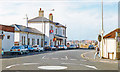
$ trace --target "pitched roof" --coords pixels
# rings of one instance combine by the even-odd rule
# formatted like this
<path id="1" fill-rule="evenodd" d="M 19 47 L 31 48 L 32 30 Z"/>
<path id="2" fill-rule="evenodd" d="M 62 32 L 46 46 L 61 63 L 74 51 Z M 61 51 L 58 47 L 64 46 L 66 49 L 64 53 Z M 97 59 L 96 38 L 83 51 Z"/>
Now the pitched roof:
<path id="1" fill-rule="evenodd" d="M 43 17 L 37 16 L 39 17 L 36 17 L 32 19 L 28 20 L 28 22 L 43 22 L 41 21 L 45 22 L 49 22 L 50 20 L 44 17 Z"/>
<path id="2" fill-rule="evenodd" d="M 15 27 L 15 31 L 19 31 L 26 32 L 39 34 L 44 34 L 38 30 L 34 28 L 24 26 L 15 24 L 11 26 Z"/>
<path id="3" fill-rule="evenodd" d="M 32 19 L 28 20 L 28 22 L 43 22 L 41 21 L 46 22 L 51 22 L 55 24 L 56 26 L 63 27 L 67 27 L 57 22 L 54 22 L 50 20 L 45 17 L 41 17 L 39 16 L 37 17 L 36 17 Z"/>
<path id="4" fill-rule="evenodd" d="M 109 33 L 104 36 L 103 38 L 115 38 L 116 36 L 116 32 L 120 33 L 120 28 L 118 28 Z"/>

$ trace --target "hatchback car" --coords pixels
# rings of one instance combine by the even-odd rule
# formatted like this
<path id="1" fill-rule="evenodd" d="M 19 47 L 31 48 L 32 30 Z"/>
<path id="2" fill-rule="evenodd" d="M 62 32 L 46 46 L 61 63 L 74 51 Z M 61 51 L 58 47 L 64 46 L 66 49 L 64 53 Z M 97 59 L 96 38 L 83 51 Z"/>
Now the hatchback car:
<path id="1" fill-rule="evenodd" d="M 39 51 L 44 51 L 44 48 L 39 45 L 34 45 L 32 46 L 34 51 L 36 51 L 41 52 Z"/>
<path id="2" fill-rule="evenodd" d="M 18 53 L 22 55 L 22 54 L 30 52 L 28 50 L 28 49 L 23 46 L 13 46 L 10 50 L 10 52 L 11 54 Z"/>
<path id="3" fill-rule="evenodd" d="M 60 45 L 59 44 L 58 49 L 65 49 L 66 51 L 67 47 L 64 45 Z"/>

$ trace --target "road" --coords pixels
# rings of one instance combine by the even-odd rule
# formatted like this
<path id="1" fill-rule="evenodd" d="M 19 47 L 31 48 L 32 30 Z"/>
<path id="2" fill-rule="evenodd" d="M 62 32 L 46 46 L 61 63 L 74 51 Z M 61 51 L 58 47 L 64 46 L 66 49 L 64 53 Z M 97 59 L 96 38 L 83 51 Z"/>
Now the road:
<path id="1" fill-rule="evenodd" d="M 73 50 L 63 50 L 55 51 L 51 51 L 44 53 L 42 53 L 34 55 L 28 55 L 19 57 L 11 58 L 6 58 L 2 60 L 2 70 L 117 70 L 118 68 L 117 62 L 116 64 L 112 63 L 108 63 L 96 62 L 87 60 L 82 58 L 81 55 L 83 53 L 91 51 L 91 50 L 75 49 Z"/>

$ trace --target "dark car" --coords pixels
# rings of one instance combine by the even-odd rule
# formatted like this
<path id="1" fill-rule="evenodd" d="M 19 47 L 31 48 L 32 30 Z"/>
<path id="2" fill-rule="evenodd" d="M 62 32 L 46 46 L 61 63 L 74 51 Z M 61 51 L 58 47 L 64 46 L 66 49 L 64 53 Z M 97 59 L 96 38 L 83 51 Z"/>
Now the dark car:
<path id="1" fill-rule="evenodd" d="M 89 45 L 88 49 L 95 49 L 93 45 Z"/>
<path id="2" fill-rule="evenodd" d="M 49 46 L 45 46 L 44 49 L 46 51 L 51 51 L 51 47 Z"/>

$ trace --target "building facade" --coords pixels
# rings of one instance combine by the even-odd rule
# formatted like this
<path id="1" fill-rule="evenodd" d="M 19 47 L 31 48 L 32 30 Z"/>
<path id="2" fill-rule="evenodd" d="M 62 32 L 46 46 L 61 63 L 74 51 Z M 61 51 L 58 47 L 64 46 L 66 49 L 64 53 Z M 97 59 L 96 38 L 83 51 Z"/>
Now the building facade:
<path id="1" fill-rule="evenodd" d="M 61 45 L 66 45 L 66 38 L 67 40 L 66 33 L 66 26 L 63 25 L 57 22 L 55 22 L 53 21 L 53 17 L 52 13 L 49 14 L 49 18 L 48 20 L 45 16 L 44 18 L 44 12 L 45 11 L 41 10 L 41 7 L 39 11 L 39 16 L 32 19 L 28 20 L 28 26 L 31 27 L 35 28 L 43 33 L 44 35 L 42 38 L 44 45 L 48 46 L 52 45 L 56 46 Z"/>
<path id="2" fill-rule="evenodd" d="M 10 49 L 13 45 L 14 47 L 14 27 L 4 25 L 0 25 L 0 41 L 1 45 L 0 46 L 2 50 L 3 48 L 4 52 L 6 52 L 10 51 Z"/>
<path id="3" fill-rule="evenodd" d="M 120 59 L 120 29 L 118 29 L 120 28 L 116 29 L 113 31 L 109 33 L 104 36 L 103 46 L 103 50 L 102 48 L 102 44 L 100 45 L 100 49 L 101 55 L 103 58 L 114 59 Z"/>
<path id="4" fill-rule="evenodd" d="M 14 41 L 15 45 L 38 45 L 43 46 L 42 42 L 41 41 L 42 33 L 36 29 L 35 28 L 27 27 L 20 25 L 15 24 L 11 26 L 15 27 L 15 31 L 14 36 L 15 34 Z"/>

